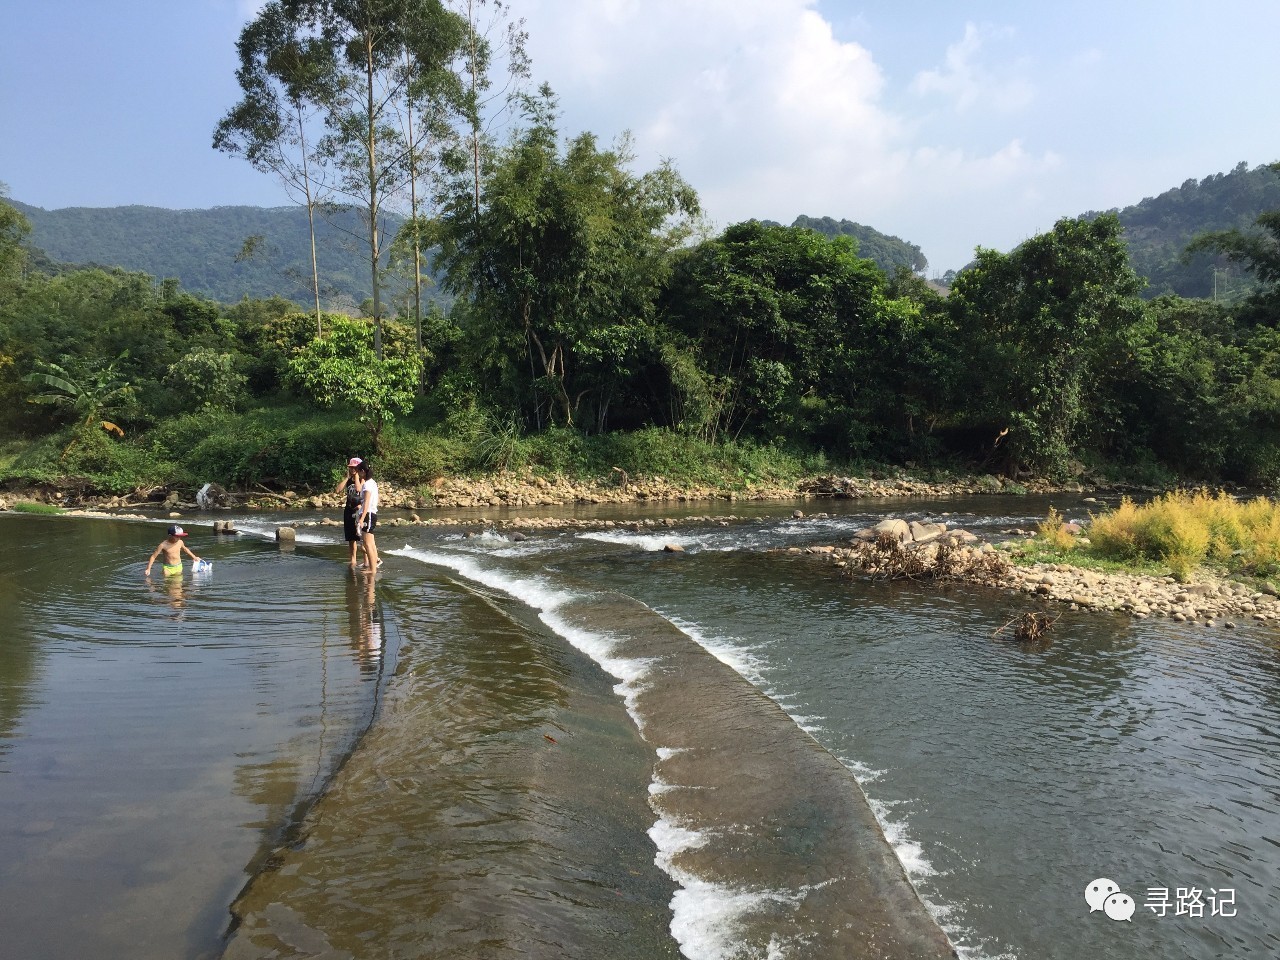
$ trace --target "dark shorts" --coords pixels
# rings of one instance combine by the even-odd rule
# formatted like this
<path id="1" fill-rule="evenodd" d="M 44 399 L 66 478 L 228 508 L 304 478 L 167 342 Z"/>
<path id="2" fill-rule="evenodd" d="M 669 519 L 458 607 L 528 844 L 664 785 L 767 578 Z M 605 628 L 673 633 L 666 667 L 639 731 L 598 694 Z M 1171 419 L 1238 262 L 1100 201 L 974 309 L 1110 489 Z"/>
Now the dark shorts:
<path id="1" fill-rule="evenodd" d="M 344 513 L 344 532 L 345 540 L 349 542 L 359 541 L 361 538 L 361 534 L 356 527 L 356 512 L 348 511 Z"/>
<path id="2" fill-rule="evenodd" d="M 377 521 L 377 513 L 366 515 L 363 525 L 363 529 L 364 533 L 373 533 L 376 527 Z"/>

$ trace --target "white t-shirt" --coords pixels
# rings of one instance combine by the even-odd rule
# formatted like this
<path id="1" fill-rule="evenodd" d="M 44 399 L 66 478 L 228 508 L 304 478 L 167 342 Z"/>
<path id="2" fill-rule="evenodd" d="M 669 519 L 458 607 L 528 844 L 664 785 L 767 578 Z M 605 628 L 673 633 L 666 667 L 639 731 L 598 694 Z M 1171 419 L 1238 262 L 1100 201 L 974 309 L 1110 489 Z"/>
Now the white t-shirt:
<path id="1" fill-rule="evenodd" d="M 365 504 L 365 513 L 377 515 L 379 504 L 379 497 L 378 486 L 375 480 L 371 478 L 364 481 L 361 494 Z"/>

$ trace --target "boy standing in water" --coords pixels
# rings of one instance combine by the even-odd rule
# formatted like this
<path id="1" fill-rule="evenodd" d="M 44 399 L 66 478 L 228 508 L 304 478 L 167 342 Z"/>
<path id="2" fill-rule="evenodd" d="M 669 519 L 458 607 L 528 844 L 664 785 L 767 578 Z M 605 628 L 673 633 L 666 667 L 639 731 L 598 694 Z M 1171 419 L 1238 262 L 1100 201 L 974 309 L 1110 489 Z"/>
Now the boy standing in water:
<path id="1" fill-rule="evenodd" d="M 188 536 L 179 525 L 173 525 L 168 528 L 168 537 L 157 546 L 149 558 L 144 575 L 149 576 L 153 565 L 158 557 L 163 557 L 162 564 L 163 573 L 167 576 L 181 576 L 183 572 L 182 555 L 184 551 L 196 563 L 201 559 L 191 551 L 181 539 Z"/>

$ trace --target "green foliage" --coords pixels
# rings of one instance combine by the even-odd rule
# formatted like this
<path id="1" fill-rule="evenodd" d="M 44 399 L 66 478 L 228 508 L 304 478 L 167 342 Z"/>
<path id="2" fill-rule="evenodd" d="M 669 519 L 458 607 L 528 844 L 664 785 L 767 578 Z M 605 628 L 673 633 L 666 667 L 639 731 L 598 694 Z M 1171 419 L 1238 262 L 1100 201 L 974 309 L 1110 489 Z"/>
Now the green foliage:
<path id="1" fill-rule="evenodd" d="M 282 297 L 297 305 L 312 304 L 309 229 L 305 208 L 279 207 L 222 206 L 204 210 L 172 210 L 142 206 L 46 209 L 14 203 L 31 223 L 31 241 L 55 259 L 72 264 L 100 264 L 155 276 L 179 278 L 186 291 L 232 304 L 245 297 L 258 298 Z M 350 309 L 371 294 L 367 260 L 349 246 L 349 237 L 363 230 L 356 212 L 327 206 L 316 219 L 316 239 L 322 298 L 331 309 Z M 246 237 L 262 236 L 253 256 L 239 259 Z M 402 219 L 394 213 L 382 214 L 388 231 L 398 229 Z M 388 294 L 399 297 L 401 289 L 393 282 Z M 429 289 L 427 297 L 441 297 Z"/>
<path id="2" fill-rule="evenodd" d="M 378 452 L 381 433 L 385 426 L 412 409 L 422 365 L 421 356 L 411 349 L 391 350 L 380 360 L 375 353 L 373 325 L 367 321 L 333 318 L 326 334 L 298 350 L 289 362 L 291 380 L 323 407 L 345 405 L 357 411 L 360 420 L 367 425 L 373 450 Z"/>
<path id="3" fill-rule="evenodd" d="M 26 501 L 18 501 L 11 505 L 10 509 L 16 513 L 20 513 L 36 515 L 57 515 L 64 512 L 63 508 L 50 504 Z"/>
<path id="4" fill-rule="evenodd" d="M 901 267 L 915 273 L 925 273 L 929 263 L 919 247 L 895 236 L 888 236 L 870 227 L 844 219 L 837 221 L 830 217 L 814 218 L 802 214 L 792 223 L 793 227 L 813 230 L 831 239 L 840 236 L 849 236 L 855 240 L 858 255 L 875 262 L 883 272 L 891 275 Z"/>
<path id="5" fill-rule="evenodd" d="M 1280 208 L 1280 180 L 1271 164 L 1250 169 L 1243 161 L 1230 172 L 1214 174 L 1201 180 L 1187 179 L 1182 185 L 1115 212 L 1121 224 L 1135 271 L 1149 281 L 1145 296 L 1153 297 L 1169 294 L 1234 302 L 1249 292 L 1252 286 L 1247 276 L 1222 256 L 1214 256 L 1208 244 L 1188 253 L 1186 249 L 1198 236 L 1211 231 L 1249 231 L 1259 213 Z"/>
<path id="6" fill-rule="evenodd" d="M 445 269 L 445 288 L 470 300 L 465 316 L 470 352 L 496 368 L 491 380 L 503 390 L 492 397 L 497 406 L 527 410 L 529 422 L 568 425 L 581 421 L 603 430 L 611 406 L 652 349 L 654 304 L 668 271 L 668 254 L 687 237 L 689 218 L 697 213 L 696 195 L 668 164 L 639 177 L 628 170 L 632 157 L 626 140 L 613 150 L 601 150 L 591 134 L 580 135 L 561 149 L 554 123 L 555 101 L 545 86 L 539 98 L 527 98 L 525 108 L 530 125 L 495 155 L 477 217 L 469 179 L 454 183 L 442 222 L 442 251 L 437 262 Z"/>
<path id="7" fill-rule="evenodd" d="M 0 191 L 0 286 L 19 281 L 24 273 L 28 257 L 23 244 L 32 229 L 28 219 L 10 203 L 5 200 Z"/>
<path id="8" fill-rule="evenodd" d="M 705 438 L 748 436 L 767 441 L 796 438 L 850 457 L 902 443 L 914 417 L 941 397 L 935 361 L 946 333 L 941 311 L 906 298 L 886 298 L 886 279 L 873 262 L 858 257 L 850 237 L 827 238 L 807 229 L 770 226 L 753 221 L 729 227 L 721 237 L 701 243 L 679 259 L 663 302 L 665 318 L 673 333 L 659 352 L 674 399 L 671 424 Z"/>
<path id="9" fill-rule="evenodd" d="M 172 456 L 176 475 L 183 484 L 193 487 L 213 480 L 229 488 L 249 488 L 260 484 L 271 486 L 308 486 L 317 490 L 332 487 L 334 466 L 345 462 L 368 438 L 352 414 L 322 414 L 300 407 L 281 407 L 238 415 L 222 411 L 209 411 L 172 419 L 150 433 L 147 439 L 154 456 Z"/>
<path id="10" fill-rule="evenodd" d="M 466 472 L 474 462 L 471 443 L 447 428 L 438 431 L 422 432 L 405 429 L 401 424 L 394 424 L 384 433 L 379 468 L 379 475 L 392 478 L 398 483 L 408 486 L 422 486 L 445 476 Z"/>
<path id="11" fill-rule="evenodd" d="M 187 354 L 168 368 L 166 382 L 175 392 L 186 410 L 205 409 L 232 409 L 245 399 L 244 389 L 248 379 L 237 370 L 238 360 L 233 354 L 201 348 Z"/>
<path id="12" fill-rule="evenodd" d="M 61 363 L 38 362 L 36 371 L 27 375 L 26 382 L 47 389 L 30 397 L 29 402 L 47 405 L 66 413 L 77 423 L 87 427 L 109 416 L 114 416 L 130 407 L 135 392 L 133 386 L 120 378 L 114 362 L 103 365 L 92 362 L 77 362 L 75 358 L 64 356 Z"/>
<path id="13" fill-rule="evenodd" d="M 1116 217 L 1107 214 L 1092 220 L 1060 220 L 1051 232 L 1032 238 L 1007 255 L 991 250 L 979 250 L 976 264 L 958 277 L 947 302 L 957 327 L 965 331 L 970 360 L 970 415 L 990 423 L 992 436 L 1003 427 L 1008 429 L 1007 449 L 1014 460 L 1011 473 L 1022 463 L 1047 474 L 1065 474 L 1085 420 L 1091 415 L 1089 387 L 1105 357 L 1124 348 L 1141 315 L 1135 296 L 1142 283 L 1131 270 Z"/>
<path id="14" fill-rule="evenodd" d="M 1247 324 L 1280 327 L 1280 208 L 1262 213 L 1256 218 L 1254 230 L 1247 232 L 1235 229 L 1207 234 L 1197 239 L 1188 249 L 1192 251 L 1207 249 L 1219 251 L 1232 262 L 1241 265 L 1256 278 L 1259 285 L 1240 305 L 1238 317 Z"/>

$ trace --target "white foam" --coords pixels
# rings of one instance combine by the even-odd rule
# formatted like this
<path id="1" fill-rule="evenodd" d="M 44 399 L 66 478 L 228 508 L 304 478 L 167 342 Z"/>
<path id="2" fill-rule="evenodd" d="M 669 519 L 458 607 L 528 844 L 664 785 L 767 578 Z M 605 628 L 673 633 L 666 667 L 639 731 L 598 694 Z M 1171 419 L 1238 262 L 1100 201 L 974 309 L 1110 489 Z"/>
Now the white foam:
<path id="1" fill-rule="evenodd" d="M 759 909 L 780 904 L 796 908 L 813 887 L 805 887 L 797 891 L 753 890 L 710 881 L 681 868 L 674 861 L 680 852 L 701 847 L 707 841 L 704 834 L 683 827 L 664 818 L 658 820 L 648 833 L 659 850 L 654 862 L 680 885 L 671 900 L 672 919 L 670 930 L 685 957 L 701 960 L 733 960 L 742 956 L 743 930 L 747 919 Z M 786 956 L 785 945 L 774 935 L 771 939 L 767 956 L 779 960 Z"/>
<path id="2" fill-rule="evenodd" d="M 868 797 L 868 802 L 883 832 L 913 883 L 920 879 L 936 875 L 937 871 L 928 860 L 921 845 L 909 837 L 905 820 L 892 817 L 890 810 L 895 804 Z"/>
<path id="3" fill-rule="evenodd" d="M 801 728 L 812 736 L 824 729 L 817 723 L 820 717 L 808 717 L 798 712 L 790 697 L 771 690 L 765 679 L 770 667 L 767 658 L 754 652 L 760 647 L 747 647 L 734 638 L 709 636 L 695 624 L 673 616 L 668 616 L 669 621 L 699 645 L 733 669 L 772 699 Z M 857 779 L 881 829 L 912 884 L 918 888 L 921 880 L 938 875 L 938 871 L 928 859 L 922 845 L 910 837 L 906 817 L 896 815 L 891 811 L 897 804 L 875 799 L 867 795 L 865 787 L 886 773 L 843 757 L 837 757 Z M 950 908 L 938 908 L 922 896 L 922 900 L 954 944 L 973 933 L 949 920 Z M 695 900 L 690 902 L 690 909 L 706 909 L 710 911 L 708 922 L 713 933 L 721 922 L 714 906 Z M 739 894 L 735 891 L 699 888 L 705 897 L 720 896 L 735 902 Z M 989 958 L 979 950 L 963 954 L 971 960 L 1016 960 L 1003 955 Z M 732 953 L 690 953 L 686 951 L 687 956 L 731 957 Z"/>
<path id="4" fill-rule="evenodd" d="M 757 687 L 767 687 L 765 672 L 768 666 L 766 661 L 755 653 L 756 649 L 732 638 L 708 636 L 696 625 L 679 617 L 670 615 L 657 611 L 698 645 Z"/>
<path id="5" fill-rule="evenodd" d="M 236 522 L 236 531 L 241 534 L 275 542 L 277 528 L 288 524 L 274 524 L 267 526 L 255 523 Z M 296 530 L 295 543 L 318 545 L 333 544 L 338 542 L 336 535 L 327 536 L 323 534 L 305 531 L 305 528 L 293 528 Z"/>
<path id="6" fill-rule="evenodd" d="M 591 540 L 635 547 L 648 552 L 662 552 L 667 545 L 676 545 L 686 548 L 690 546 L 701 546 L 700 542 L 697 538 L 672 534 L 629 533 L 618 531 L 590 531 L 578 535 L 578 539 Z"/>
<path id="7" fill-rule="evenodd" d="M 616 640 L 602 633 L 582 629 L 570 623 L 556 612 L 564 604 L 583 596 L 568 590 L 557 589 L 536 578 L 515 576 L 482 563 L 473 556 L 449 552 L 426 551 L 406 545 L 399 549 L 386 552 L 453 570 L 468 579 L 508 594 L 539 612 L 539 619 L 553 631 L 589 657 L 620 682 L 613 688 L 623 700 L 629 713 L 643 733 L 644 721 L 638 710 L 636 701 L 644 688 L 644 679 L 650 670 L 651 662 L 640 658 L 622 658 L 614 655 Z"/>

